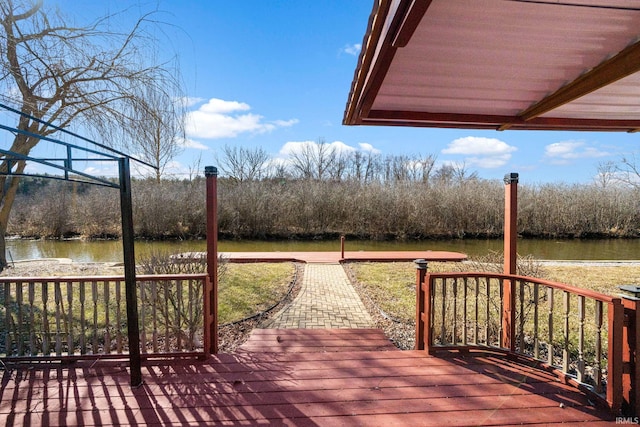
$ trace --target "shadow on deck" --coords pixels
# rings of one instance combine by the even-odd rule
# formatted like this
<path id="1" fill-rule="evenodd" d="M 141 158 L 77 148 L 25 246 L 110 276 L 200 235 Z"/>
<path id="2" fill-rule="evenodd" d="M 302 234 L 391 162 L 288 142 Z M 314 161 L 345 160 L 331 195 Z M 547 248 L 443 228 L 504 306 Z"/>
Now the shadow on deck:
<path id="1" fill-rule="evenodd" d="M 129 374 L 126 362 L 79 362 L 68 366 L 53 365 L 5 370 L 1 383 L 0 419 L 7 425 L 282 425 L 309 426 L 360 425 L 442 426 L 447 425 L 490 425 L 584 423 L 603 426 L 614 420 L 609 412 L 596 408 L 583 393 L 568 385 L 563 384 L 552 374 L 516 363 L 499 354 L 489 352 L 449 353 L 439 357 L 428 356 L 424 351 L 398 351 L 386 342 L 380 330 L 260 330 L 237 354 L 222 354 L 203 360 L 146 361 L 143 366 L 144 385 L 136 389 L 129 388 Z"/>

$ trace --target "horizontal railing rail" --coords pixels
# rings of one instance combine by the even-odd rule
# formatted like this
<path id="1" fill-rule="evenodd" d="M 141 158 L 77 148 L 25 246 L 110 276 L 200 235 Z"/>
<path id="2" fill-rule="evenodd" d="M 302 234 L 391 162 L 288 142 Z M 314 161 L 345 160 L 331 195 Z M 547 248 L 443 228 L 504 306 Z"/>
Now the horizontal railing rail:
<path id="1" fill-rule="evenodd" d="M 10 359 L 55 358 L 85 358 L 123 355 L 128 354 L 127 324 L 125 296 L 125 280 L 123 276 L 97 276 L 93 277 L 0 277 L 0 357 Z M 136 277 L 137 289 L 141 353 L 151 356 L 179 353 L 203 353 L 203 291 L 207 278 L 206 274 L 184 275 L 140 275 Z"/>
<path id="2" fill-rule="evenodd" d="M 480 272 L 448 273 L 430 273 L 418 270 L 417 299 L 416 348 L 426 350 L 430 353 L 446 349 L 486 348 L 532 359 L 545 366 L 552 367 L 564 378 L 601 396 L 615 412 L 622 406 L 622 382 L 623 368 L 622 353 L 624 309 L 621 299 L 568 285 L 531 277 Z"/>

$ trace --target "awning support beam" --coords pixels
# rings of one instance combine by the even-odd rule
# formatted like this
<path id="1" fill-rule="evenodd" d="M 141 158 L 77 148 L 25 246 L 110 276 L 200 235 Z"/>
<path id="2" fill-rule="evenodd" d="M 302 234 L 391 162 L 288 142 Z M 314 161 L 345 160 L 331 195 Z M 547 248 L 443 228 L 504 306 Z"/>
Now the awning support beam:
<path id="1" fill-rule="evenodd" d="M 640 71 L 640 41 L 627 47 L 616 55 L 605 61 L 558 90 L 527 109 L 519 114 L 519 117 L 526 121 L 531 120 L 590 93 L 607 86 L 623 78 Z"/>

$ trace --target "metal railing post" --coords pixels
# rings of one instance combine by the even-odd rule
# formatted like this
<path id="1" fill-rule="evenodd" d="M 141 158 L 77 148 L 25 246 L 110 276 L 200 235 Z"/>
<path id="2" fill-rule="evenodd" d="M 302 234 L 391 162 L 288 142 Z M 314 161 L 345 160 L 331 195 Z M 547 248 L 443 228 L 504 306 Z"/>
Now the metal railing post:
<path id="1" fill-rule="evenodd" d="M 139 328 L 138 317 L 136 277 L 135 270 L 134 237 L 131 185 L 130 178 L 129 159 L 125 157 L 118 160 L 119 168 L 122 232 L 124 263 L 126 307 L 128 335 L 130 368 L 130 385 L 136 387 L 142 384 Z"/>

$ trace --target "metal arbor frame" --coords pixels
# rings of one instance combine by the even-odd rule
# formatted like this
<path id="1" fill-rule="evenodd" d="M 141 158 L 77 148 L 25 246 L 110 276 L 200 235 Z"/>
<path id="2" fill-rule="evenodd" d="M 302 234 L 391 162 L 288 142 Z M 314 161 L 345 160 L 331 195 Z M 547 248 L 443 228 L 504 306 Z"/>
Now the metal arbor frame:
<path id="1" fill-rule="evenodd" d="M 64 129 L 23 113 L 0 103 L 0 108 L 29 118 L 63 133 L 86 142 L 96 147 L 95 149 L 84 147 L 1 124 L 0 129 L 13 133 L 37 138 L 64 147 L 66 152 L 66 157 L 41 158 L 25 155 L 0 148 L 0 160 L 6 161 L 8 165 L 7 170 L 0 170 L 0 176 L 18 176 L 46 178 L 104 186 L 119 189 L 121 215 L 127 322 L 129 345 L 130 377 L 130 385 L 135 387 L 142 384 L 141 363 L 136 285 L 133 220 L 130 169 L 130 161 L 134 160 L 146 166 L 156 168 L 150 164 Z M 73 168 L 79 162 L 117 162 L 119 175 L 117 182 Z M 34 162 L 63 172 L 61 176 L 33 173 L 14 173 L 13 168 L 23 161 Z M 85 157 L 77 157 L 81 152 Z"/>

